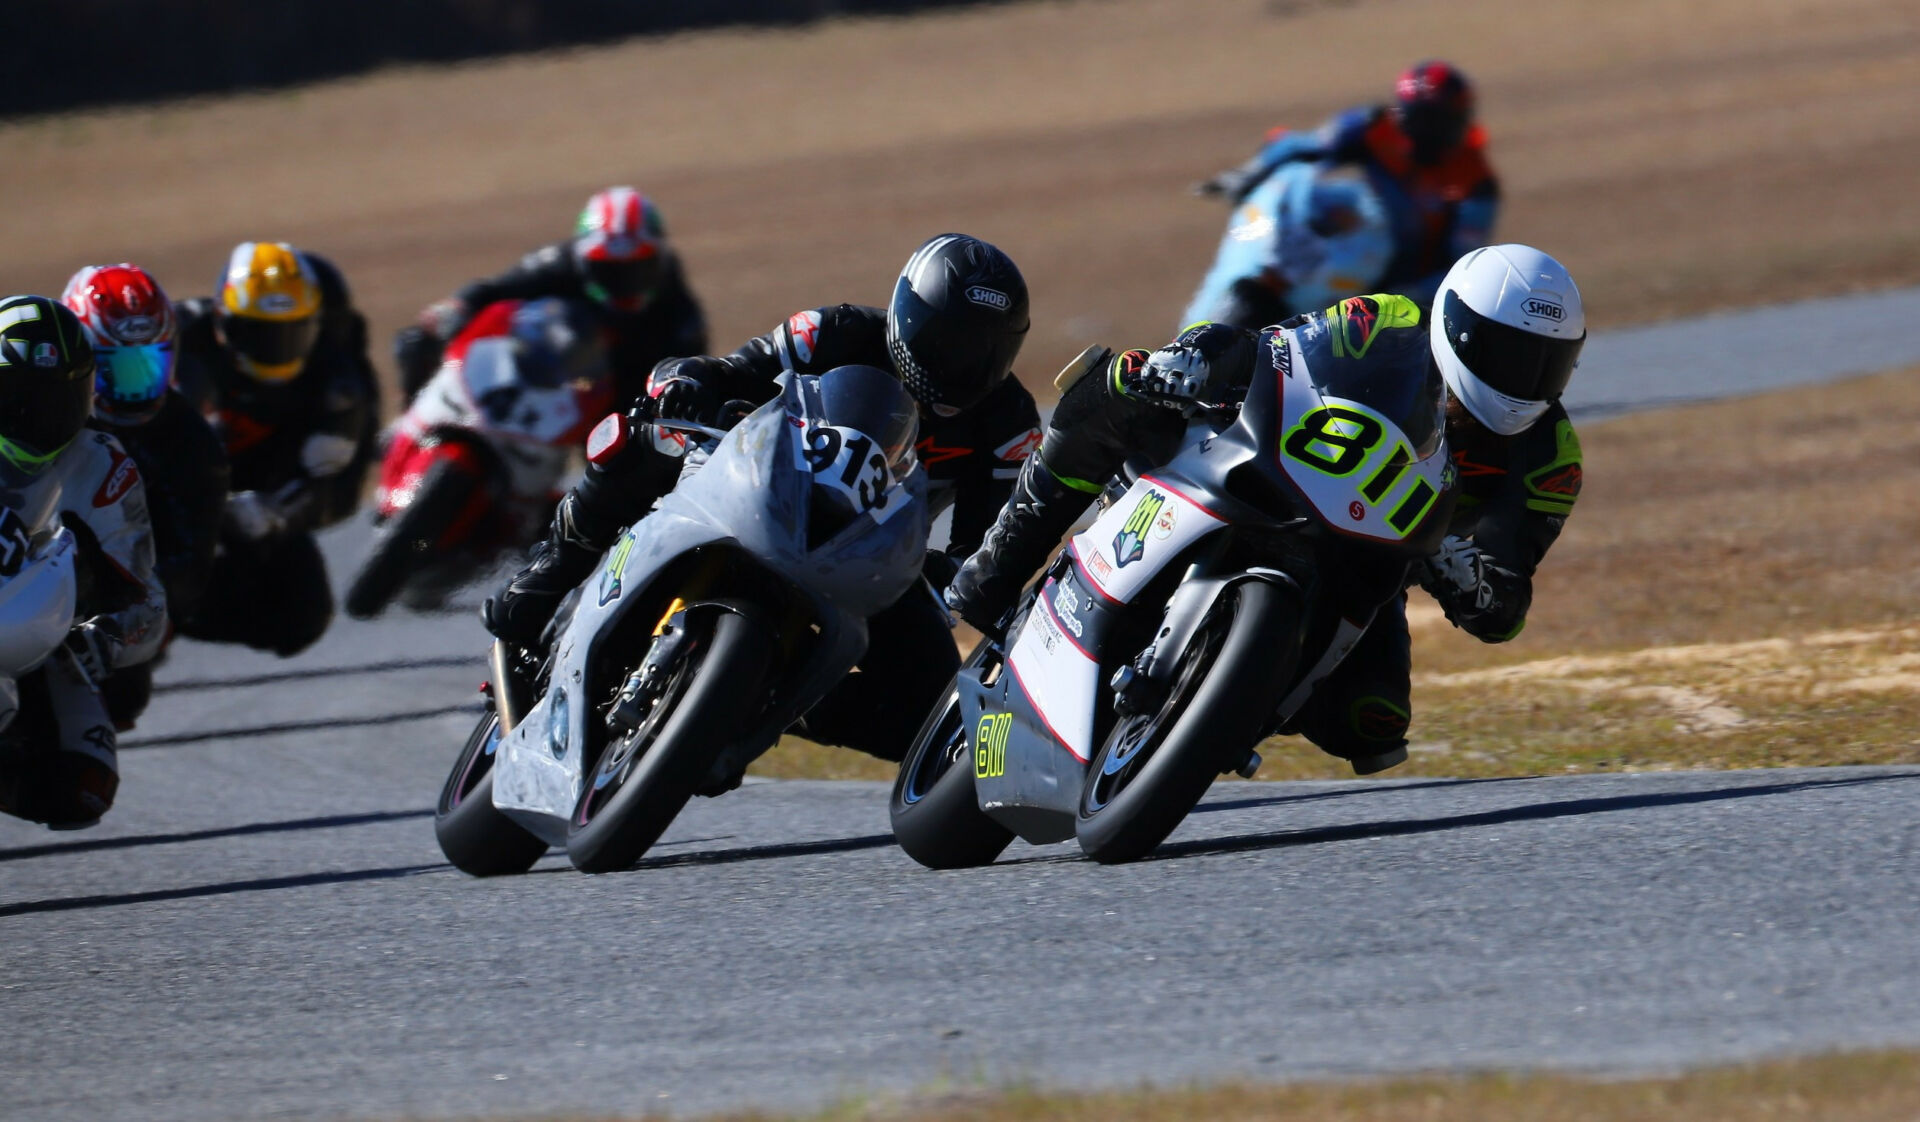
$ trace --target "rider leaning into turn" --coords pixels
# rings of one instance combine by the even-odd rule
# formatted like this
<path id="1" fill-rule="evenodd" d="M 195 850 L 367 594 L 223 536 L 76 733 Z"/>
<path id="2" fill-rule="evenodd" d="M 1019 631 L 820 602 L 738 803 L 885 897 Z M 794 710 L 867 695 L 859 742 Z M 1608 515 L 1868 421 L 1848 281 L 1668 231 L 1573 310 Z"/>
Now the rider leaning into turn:
<path id="1" fill-rule="evenodd" d="M 1437 599 L 1453 624 L 1488 642 L 1504 641 L 1519 633 L 1531 602 L 1531 576 L 1558 535 L 1581 489 L 1581 449 L 1559 400 L 1586 336 L 1579 290 L 1559 262 L 1527 246 L 1506 245 L 1476 251 L 1455 264 L 1438 288 L 1434 312 L 1423 326 L 1419 308 L 1402 296 L 1355 297 L 1313 317 L 1297 317 L 1280 326 L 1294 329 L 1314 318 L 1365 319 L 1370 333 L 1400 333 L 1435 365 L 1448 390 L 1447 437 L 1459 476 L 1459 496 L 1443 547 L 1409 574 Z M 1144 452 L 1157 463 L 1177 452 L 1187 421 L 1166 404 L 1210 384 L 1245 385 L 1266 348 L 1256 344 L 1277 329 L 1252 334 L 1218 324 L 1201 324 L 1157 352 L 1129 351 L 1115 358 L 1103 377 L 1083 377 L 1066 389 L 1039 449 L 1022 470 L 1013 499 L 946 591 L 955 613 L 985 632 L 996 627 L 1064 534 L 1130 453 Z M 1397 586 L 1379 607 L 1361 639 L 1283 731 L 1297 732 L 1366 775 L 1404 762 L 1410 717 L 1410 647 L 1403 594 Z M 1397 348 L 1375 344 L 1368 353 L 1391 356 Z"/>
<path id="2" fill-rule="evenodd" d="M 437 302 L 421 313 L 418 323 L 402 329 L 394 341 L 404 400 L 410 402 L 440 366 L 446 346 L 483 309 L 494 302 L 556 297 L 591 305 L 609 339 L 609 358 L 623 401 L 639 395 L 650 370 L 664 358 L 704 354 L 709 345 L 704 315 L 685 278 L 679 257 L 670 244 L 658 208 L 639 191 L 622 185 L 593 194 L 579 216 L 573 237 L 534 250 L 500 275 L 472 282 L 451 297 Z"/>
<path id="3" fill-rule="evenodd" d="M 177 620 L 192 614 L 211 577 L 231 477 L 225 450 L 211 425 L 173 385 L 177 337 L 174 308 L 156 280 L 139 266 L 125 264 L 82 267 L 68 282 L 61 300 L 76 314 L 93 348 L 96 364 L 91 427 L 114 434 L 140 471 L 152 523 L 158 577 L 165 590 L 169 614 Z M 117 730 L 127 731 L 150 700 L 152 671 L 156 659 L 112 673 L 99 686 Z"/>
<path id="4" fill-rule="evenodd" d="M 337 268 L 323 257 L 282 243 L 244 242 L 233 249 L 216 295 L 178 304 L 179 384 L 211 420 L 231 460 L 232 488 L 213 576 L 194 614 L 178 621 L 182 634 L 211 641 L 238 642 L 287 657 L 317 641 L 332 619 L 333 602 L 325 567 L 312 532 L 343 520 L 356 510 L 377 437 L 378 386 L 366 352 L 366 327 Z"/>
<path id="5" fill-rule="evenodd" d="M 154 546 L 139 469 L 111 434 L 84 430 L 94 399 L 95 356 L 78 319 L 62 304 L 36 295 L 0 298 L 0 500 L 0 575 L 15 572 L 30 547 L 38 547 L 65 527 L 78 542 L 78 599 L 74 622 L 61 651 L 19 681 L 19 710 L 7 730 L 8 743 L 0 754 L 0 811 L 62 829 L 90 826 L 111 807 L 118 785 L 115 732 L 96 683 L 153 657 L 168 627 L 164 591 L 154 572 Z"/>
<path id="6" fill-rule="evenodd" d="M 927 572 L 936 587 L 944 585 L 956 560 L 972 551 L 1011 491 L 1014 476 L 1040 436 L 1037 408 L 1030 393 L 1009 374 L 1029 324 L 1027 287 L 1016 265 L 994 245 L 950 233 L 927 241 L 906 263 L 888 308 L 844 304 L 803 311 L 727 356 L 701 356 L 662 363 L 650 378 L 647 406 L 662 417 L 703 417 L 728 400 L 767 401 L 776 394 L 775 378 L 783 373 L 818 374 L 840 366 L 864 365 L 895 373 L 920 405 L 919 459 L 929 475 L 929 500 L 935 514 L 950 506 L 954 515 L 948 551 L 929 554 Z M 592 449 L 586 476 L 561 502 L 546 540 L 535 546 L 531 563 L 483 606 L 483 621 L 493 634 L 527 648 L 536 645 L 562 598 L 586 577 L 623 528 L 639 518 L 679 477 L 681 460 L 644 438 Z M 869 653 L 855 675 L 807 715 L 807 736 L 893 760 L 901 759 L 918 724 L 959 665 L 945 619 L 933 599 L 916 587 L 869 623 Z M 636 414 L 636 437 L 646 431 L 643 410 Z"/>
<path id="7" fill-rule="evenodd" d="M 1473 121 L 1474 97 L 1471 85 L 1458 69 L 1440 60 L 1418 62 L 1397 78 L 1394 104 L 1361 106 L 1344 111 L 1309 133 L 1275 129 L 1259 152 L 1245 164 L 1196 185 L 1198 193 L 1222 196 L 1237 204 L 1280 166 L 1298 160 L 1321 160 L 1364 167 L 1382 193 L 1393 219 L 1395 252 L 1377 286 L 1427 304 L 1446 270 L 1464 253 L 1488 243 L 1498 210 L 1499 186 L 1486 154 L 1486 131 Z"/>

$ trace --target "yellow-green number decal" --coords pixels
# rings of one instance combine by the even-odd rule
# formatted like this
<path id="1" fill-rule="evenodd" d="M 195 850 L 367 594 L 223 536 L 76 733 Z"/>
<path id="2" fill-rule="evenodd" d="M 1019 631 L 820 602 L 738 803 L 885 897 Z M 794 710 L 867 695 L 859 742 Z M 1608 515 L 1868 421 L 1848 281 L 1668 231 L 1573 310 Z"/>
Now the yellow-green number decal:
<path id="1" fill-rule="evenodd" d="M 1335 477 L 1347 476 L 1358 468 L 1385 433 L 1383 427 L 1374 417 L 1335 404 L 1311 410 L 1286 437 L 1282 449 L 1292 458 L 1318 471 Z"/>

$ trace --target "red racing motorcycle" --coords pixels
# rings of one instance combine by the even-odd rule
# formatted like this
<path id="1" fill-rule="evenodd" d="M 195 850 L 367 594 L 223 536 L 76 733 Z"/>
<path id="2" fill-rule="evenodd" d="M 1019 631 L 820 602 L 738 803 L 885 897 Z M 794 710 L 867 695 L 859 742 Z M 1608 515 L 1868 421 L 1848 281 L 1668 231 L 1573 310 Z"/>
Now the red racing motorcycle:
<path id="1" fill-rule="evenodd" d="M 614 391 L 601 330 L 584 307 L 558 299 L 498 302 L 485 308 L 448 345 L 442 365 L 391 429 L 376 495 L 376 538 L 346 594 L 344 608 L 354 618 L 374 618 L 396 599 L 418 609 L 439 606 L 453 590 L 481 575 L 506 553 L 526 548 L 540 533 L 560 496 L 560 485 L 587 433 L 614 405 Z"/>

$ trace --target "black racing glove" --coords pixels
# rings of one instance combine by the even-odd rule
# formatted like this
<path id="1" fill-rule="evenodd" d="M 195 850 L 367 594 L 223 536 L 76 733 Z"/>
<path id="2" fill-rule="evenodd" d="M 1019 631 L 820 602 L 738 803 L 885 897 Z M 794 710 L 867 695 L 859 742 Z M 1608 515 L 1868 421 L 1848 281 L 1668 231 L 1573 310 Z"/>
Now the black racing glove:
<path id="1" fill-rule="evenodd" d="M 719 393 L 711 385 L 707 364 L 713 360 L 697 357 L 666 360 L 655 366 L 647 381 L 646 394 L 651 401 L 653 415 L 662 419 L 687 420 L 702 420 L 711 416 L 720 403 Z"/>

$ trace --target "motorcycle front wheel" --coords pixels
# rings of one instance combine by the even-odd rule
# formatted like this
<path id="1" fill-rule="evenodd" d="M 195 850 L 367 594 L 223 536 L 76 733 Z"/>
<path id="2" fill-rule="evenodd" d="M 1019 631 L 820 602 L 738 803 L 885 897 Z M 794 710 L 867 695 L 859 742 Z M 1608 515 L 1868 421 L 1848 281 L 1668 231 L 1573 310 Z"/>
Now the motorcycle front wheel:
<path id="1" fill-rule="evenodd" d="M 399 512 L 377 533 L 373 547 L 345 594 L 344 607 L 348 615 L 359 620 L 378 617 L 406 582 L 433 555 L 432 551 L 466 506 L 473 492 L 474 480 L 453 463 L 444 460 L 427 469 L 411 502 Z"/>
<path id="2" fill-rule="evenodd" d="M 482 877 L 526 873 L 549 846 L 494 807 L 492 799 L 493 765 L 502 735 L 498 713 L 490 706 L 463 748 L 442 789 L 436 807 L 434 826 L 437 840 L 450 863 L 473 876 Z"/>
<path id="3" fill-rule="evenodd" d="M 1248 581 L 1235 586 L 1183 651 L 1170 693 L 1155 712 L 1120 719 L 1091 760 L 1079 802 L 1077 837 L 1086 856 L 1103 863 L 1131 862 L 1150 853 L 1183 821 L 1219 774 L 1241 758 L 1255 742 L 1291 678 L 1298 655 L 1300 612 L 1295 597 L 1263 581 Z"/>
<path id="4" fill-rule="evenodd" d="M 568 829 L 567 853 L 573 864 L 585 873 L 611 872 L 631 867 L 661 835 L 685 805 L 720 753 L 761 715 L 757 704 L 775 643 L 760 624 L 732 611 L 708 608 L 687 624 L 696 630 L 671 671 L 665 690 L 637 729 L 608 742 L 577 803 Z"/>
<path id="5" fill-rule="evenodd" d="M 897 842 L 910 857 L 927 868 L 950 869 L 990 865 L 1012 840 L 1015 835 L 986 814 L 978 805 L 971 742 L 964 724 L 958 691 L 949 690 L 945 703 L 929 716 L 904 759 L 890 798 L 890 818 Z"/>

